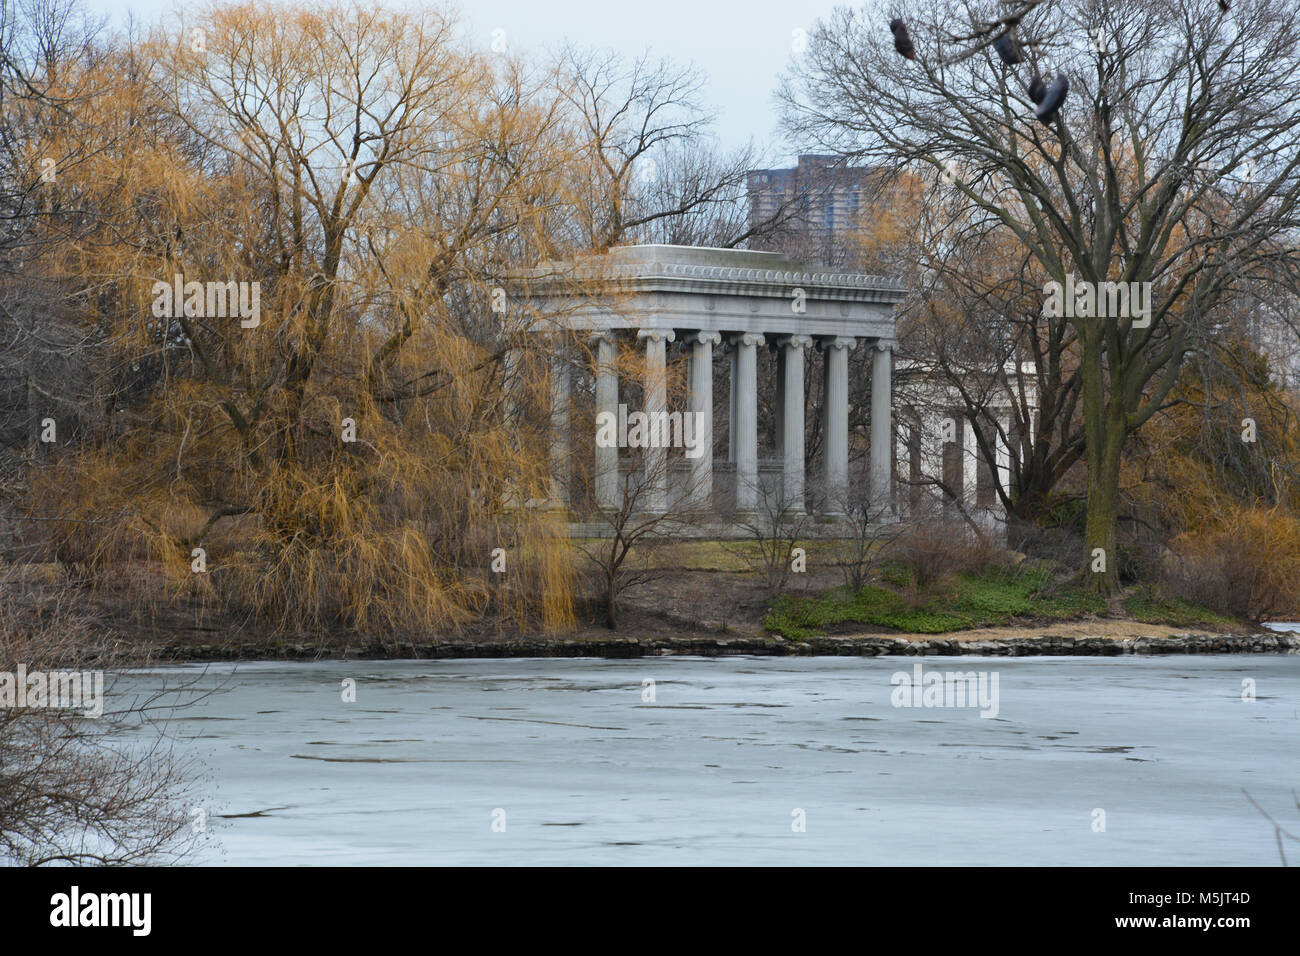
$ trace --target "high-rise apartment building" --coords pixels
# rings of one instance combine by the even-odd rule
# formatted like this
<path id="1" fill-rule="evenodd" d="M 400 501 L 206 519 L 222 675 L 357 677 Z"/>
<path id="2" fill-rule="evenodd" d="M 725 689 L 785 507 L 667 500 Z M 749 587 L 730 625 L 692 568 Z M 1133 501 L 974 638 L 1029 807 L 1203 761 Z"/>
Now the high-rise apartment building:
<path id="1" fill-rule="evenodd" d="M 781 252 L 801 260 L 842 266 L 845 254 L 842 240 L 858 223 L 859 210 L 866 202 L 866 182 L 871 173 L 870 168 L 849 166 L 837 157 L 817 154 L 802 154 L 793 168 L 752 170 L 748 173 L 747 186 L 751 226 L 785 213 L 789 218 L 783 228 L 752 243 L 751 248 Z"/>

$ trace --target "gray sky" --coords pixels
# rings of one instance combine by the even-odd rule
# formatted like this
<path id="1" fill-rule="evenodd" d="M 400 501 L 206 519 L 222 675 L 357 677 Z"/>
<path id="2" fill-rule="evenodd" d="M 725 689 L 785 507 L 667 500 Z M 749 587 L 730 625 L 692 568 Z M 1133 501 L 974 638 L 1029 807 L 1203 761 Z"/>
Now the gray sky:
<path id="1" fill-rule="evenodd" d="M 706 95 L 717 116 L 716 130 L 723 146 L 733 149 L 752 138 L 761 145 L 777 145 L 775 108 L 772 95 L 779 75 L 791 57 L 793 30 L 810 28 L 815 19 L 829 15 L 836 0 L 632 0 L 473 0 L 458 5 L 464 34 L 485 47 L 491 43 L 493 29 L 504 29 L 511 49 L 540 52 L 570 40 L 581 45 L 612 48 L 630 57 L 650 49 L 655 55 L 695 64 L 708 75 Z M 86 0 L 88 8 L 122 24 L 129 10 L 148 23 L 174 8 L 184 10 L 188 4 L 171 0 Z"/>

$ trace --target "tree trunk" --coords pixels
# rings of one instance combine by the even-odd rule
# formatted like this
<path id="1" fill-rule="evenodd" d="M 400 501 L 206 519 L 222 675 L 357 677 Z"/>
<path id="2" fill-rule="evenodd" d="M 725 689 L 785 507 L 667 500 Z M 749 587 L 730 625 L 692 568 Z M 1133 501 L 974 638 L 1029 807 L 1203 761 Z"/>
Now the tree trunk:
<path id="1" fill-rule="evenodd" d="M 606 623 L 607 629 L 614 630 L 617 628 L 616 608 L 617 590 L 617 586 L 613 576 L 608 576 L 607 581 Z"/>
<path id="2" fill-rule="evenodd" d="M 1108 598 L 1120 593 L 1116 536 L 1119 492 L 1120 454 L 1122 439 L 1113 446 L 1108 441 L 1098 459 L 1089 455 L 1088 466 L 1085 537 L 1086 561 L 1093 585 L 1100 594 Z"/>
<path id="3" fill-rule="evenodd" d="M 1084 566 L 1095 590 L 1104 597 L 1111 598 L 1120 593 L 1116 532 L 1119 498 L 1119 482 L 1123 448 L 1127 432 L 1125 417 L 1117 395 L 1107 400 L 1104 384 L 1105 369 L 1101 354 L 1100 336 L 1082 336 L 1084 381 L 1083 386 L 1087 480 Z"/>

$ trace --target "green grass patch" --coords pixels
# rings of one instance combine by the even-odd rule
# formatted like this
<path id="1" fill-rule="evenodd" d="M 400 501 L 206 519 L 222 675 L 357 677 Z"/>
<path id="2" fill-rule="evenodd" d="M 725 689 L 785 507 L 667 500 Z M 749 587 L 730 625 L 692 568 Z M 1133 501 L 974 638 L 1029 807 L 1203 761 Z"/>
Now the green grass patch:
<path id="1" fill-rule="evenodd" d="M 763 618 L 763 627 L 788 639 L 805 640 L 847 624 L 869 625 L 909 633 L 939 634 L 980 627 L 1003 626 L 1015 620 L 1067 620 L 1106 611 L 1105 601 L 1077 583 L 1057 583 L 1049 571 L 1034 566 L 1013 570 L 994 568 L 962 576 L 921 593 L 906 589 L 906 580 L 898 570 L 886 566 L 881 573 L 881 585 L 869 585 L 856 592 L 842 586 L 817 597 L 784 596 L 775 601 Z"/>
<path id="2" fill-rule="evenodd" d="M 1125 610 L 1136 621 L 1149 624 L 1163 624 L 1176 627 L 1201 625 L 1216 627 L 1231 626 L 1239 623 L 1232 618 L 1186 600 L 1164 597 L 1147 588 L 1142 588 L 1124 599 Z"/>

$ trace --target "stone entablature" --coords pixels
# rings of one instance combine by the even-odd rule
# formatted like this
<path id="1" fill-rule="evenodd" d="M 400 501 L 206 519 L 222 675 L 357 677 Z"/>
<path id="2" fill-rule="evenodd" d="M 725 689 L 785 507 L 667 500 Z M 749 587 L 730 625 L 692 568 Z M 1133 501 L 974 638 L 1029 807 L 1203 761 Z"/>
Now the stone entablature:
<path id="1" fill-rule="evenodd" d="M 555 299 L 555 312 L 565 315 L 565 325 L 583 328 L 639 328 L 648 325 L 704 331 L 893 338 L 895 325 L 892 311 L 907 293 L 898 279 L 853 273 L 816 271 L 776 253 L 657 245 L 616 247 L 606 255 L 570 267 L 551 262 L 518 275 L 513 285 L 530 299 Z M 795 311 L 796 290 L 803 291 L 802 311 Z M 572 295 L 572 287 L 581 284 L 581 294 Z"/>

